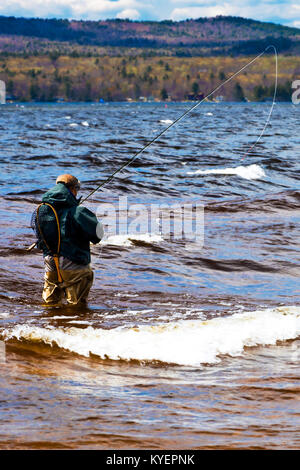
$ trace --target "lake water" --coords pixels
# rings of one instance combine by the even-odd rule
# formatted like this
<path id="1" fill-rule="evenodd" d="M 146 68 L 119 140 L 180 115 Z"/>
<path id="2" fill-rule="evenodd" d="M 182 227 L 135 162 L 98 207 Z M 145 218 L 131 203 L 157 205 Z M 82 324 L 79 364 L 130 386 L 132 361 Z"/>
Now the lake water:
<path id="1" fill-rule="evenodd" d="M 246 153 L 262 131 L 270 110 L 271 103 L 204 103 L 167 132 L 121 173 L 83 204 L 99 214 L 107 207 L 105 236 L 101 243 L 91 247 L 95 281 L 86 307 L 44 307 L 41 297 L 43 282 L 43 259 L 40 251 L 25 251 L 35 240 L 30 224 L 31 215 L 45 192 L 53 186 L 59 173 L 72 173 L 81 180 L 83 197 L 190 107 L 191 103 L 44 104 L 7 105 L 0 108 L 1 229 L 0 248 L 0 449 L 255 449 L 299 448 L 300 291 L 299 286 L 300 248 L 299 136 L 300 108 L 292 104 L 276 104 L 270 122 L 262 138 L 251 152 Z M 174 206 L 180 207 L 186 217 L 187 235 L 176 229 L 169 216 Z M 151 223 L 145 225 L 145 213 Z"/>

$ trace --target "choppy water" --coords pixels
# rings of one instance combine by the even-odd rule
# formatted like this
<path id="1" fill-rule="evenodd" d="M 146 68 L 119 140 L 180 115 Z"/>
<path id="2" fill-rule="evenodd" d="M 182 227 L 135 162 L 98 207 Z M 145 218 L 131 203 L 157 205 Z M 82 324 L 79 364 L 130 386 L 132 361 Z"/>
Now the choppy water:
<path id="1" fill-rule="evenodd" d="M 299 138 L 300 108 L 291 104 L 277 104 L 264 136 L 250 156 L 242 157 L 261 132 L 271 104 L 204 104 L 167 133 L 102 190 L 84 204 L 94 211 L 104 202 L 116 208 L 121 233 L 113 234 L 108 227 L 103 243 L 92 248 L 95 282 L 86 308 L 47 308 L 42 305 L 43 264 L 41 253 L 24 250 L 35 240 L 29 225 L 31 214 L 45 191 L 54 185 L 57 174 L 72 173 L 81 179 L 83 197 L 188 108 L 190 104 L 71 104 L 8 106 L 0 107 L 1 228 L 0 249 L 0 389 L 0 448 L 299 448 L 299 344 L 300 330 L 299 249 L 300 193 Z M 126 197 L 129 208 L 136 204 L 148 209 L 154 204 L 164 213 L 172 204 L 204 206 L 204 246 L 164 233 L 160 223 L 139 233 L 125 232 L 118 204 Z"/>

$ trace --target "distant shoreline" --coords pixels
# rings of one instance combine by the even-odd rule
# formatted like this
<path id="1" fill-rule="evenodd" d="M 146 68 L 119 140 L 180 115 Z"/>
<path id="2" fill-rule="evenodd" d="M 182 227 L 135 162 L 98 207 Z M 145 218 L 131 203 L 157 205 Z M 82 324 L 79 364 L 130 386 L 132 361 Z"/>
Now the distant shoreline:
<path id="1" fill-rule="evenodd" d="M 2 105 L 3 106 L 15 106 L 38 105 L 46 106 L 49 105 L 79 105 L 101 105 L 99 106 L 108 105 L 128 105 L 132 104 L 151 105 L 162 105 L 185 104 L 191 104 L 196 102 L 183 100 L 181 101 L 153 101 L 155 102 L 147 101 L 107 101 L 102 103 L 96 102 L 84 101 L 72 102 L 68 101 L 62 102 L 50 101 L 52 102 L 32 101 L 28 101 L 22 102 L 20 101 L 8 102 L 4 104 L 0 104 L 0 109 Z M 213 101 L 207 101 L 203 102 L 203 105 L 242 105 L 240 104 L 248 105 L 267 104 L 271 103 L 267 100 L 263 101 L 250 101 L 246 102 L 228 101 L 219 102 Z M 294 104 L 290 101 L 279 101 L 281 102 L 276 102 L 276 104 Z"/>
<path id="2" fill-rule="evenodd" d="M 6 83 L 6 101 L 31 102 L 97 102 L 101 99 L 105 102 L 140 101 L 198 101 L 238 70 L 249 62 L 249 57 L 192 57 L 188 58 L 170 57 L 113 57 L 107 56 L 100 58 L 89 57 L 49 56 L 32 56 L 28 58 L 0 55 L 0 79 Z M 273 96 L 275 80 L 275 56 L 265 55 L 230 82 L 219 90 L 215 98 L 220 101 L 261 101 L 270 100 Z M 279 73 L 277 101 L 290 101 L 292 93 L 292 81 L 300 78 L 300 56 L 279 56 Z"/>

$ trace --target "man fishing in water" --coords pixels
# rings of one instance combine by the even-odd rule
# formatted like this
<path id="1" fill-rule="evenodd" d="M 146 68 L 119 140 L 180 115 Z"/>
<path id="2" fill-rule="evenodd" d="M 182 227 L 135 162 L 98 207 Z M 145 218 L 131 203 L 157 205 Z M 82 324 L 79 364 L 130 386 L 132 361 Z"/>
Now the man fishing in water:
<path id="1" fill-rule="evenodd" d="M 257 60 L 270 49 L 274 50 L 276 62 L 276 79 L 272 107 L 264 127 L 257 140 L 244 155 L 243 159 L 255 147 L 263 135 L 271 116 L 276 97 L 278 69 L 277 52 L 275 46 L 269 45 L 258 55 L 219 85 L 160 132 L 141 149 L 134 154 L 131 158 L 118 168 L 104 181 L 93 190 L 81 201 L 76 199 L 77 193 L 80 188 L 80 184 L 76 177 L 68 174 L 60 175 L 57 179 L 55 187 L 51 189 L 44 195 L 42 203 L 34 214 L 32 220 L 32 227 L 35 231 L 38 238 L 37 246 L 43 250 L 45 262 L 45 283 L 43 293 L 43 298 L 47 304 L 60 302 L 64 295 L 70 305 L 86 301 L 93 282 L 93 272 L 90 266 L 90 243 L 99 243 L 103 235 L 103 228 L 93 213 L 79 204 L 85 201 L 93 194 L 109 182 L 119 173 L 127 167 L 140 155 L 172 127 L 214 94 L 223 86 Z"/>
<path id="2" fill-rule="evenodd" d="M 103 227 L 98 221 L 95 214 L 86 208 L 80 205 L 80 199 L 76 199 L 81 184 L 76 177 L 69 174 L 64 174 L 57 177 L 56 185 L 44 194 L 41 204 L 34 213 L 32 219 L 32 227 L 35 231 L 38 239 L 37 246 L 43 251 L 45 267 L 45 281 L 42 296 L 46 304 L 59 304 L 65 297 L 68 304 L 75 305 L 86 301 L 93 282 L 93 271 L 91 267 L 90 242 L 98 244 L 103 236 Z"/>

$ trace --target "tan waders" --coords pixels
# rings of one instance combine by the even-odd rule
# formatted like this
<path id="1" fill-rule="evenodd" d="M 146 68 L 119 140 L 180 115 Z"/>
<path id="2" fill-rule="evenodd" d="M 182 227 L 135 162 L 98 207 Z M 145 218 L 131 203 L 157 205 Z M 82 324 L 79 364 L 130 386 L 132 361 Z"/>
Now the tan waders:
<path id="1" fill-rule="evenodd" d="M 59 271 L 63 282 L 61 284 L 58 280 L 58 275 L 57 271 L 51 271 L 45 272 L 45 282 L 42 297 L 47 304 L 56 304 L 60 302 L 66 297 L 68 304 L 75 305 L 81 302 L 86 302 L 88 295 L 93 283 L 93 271 L 89 266 L 80 270 L 64 270 L 60 269 Z"/>

